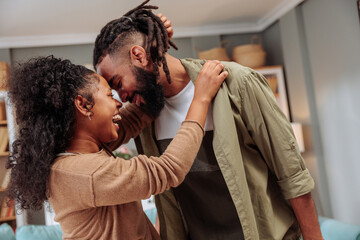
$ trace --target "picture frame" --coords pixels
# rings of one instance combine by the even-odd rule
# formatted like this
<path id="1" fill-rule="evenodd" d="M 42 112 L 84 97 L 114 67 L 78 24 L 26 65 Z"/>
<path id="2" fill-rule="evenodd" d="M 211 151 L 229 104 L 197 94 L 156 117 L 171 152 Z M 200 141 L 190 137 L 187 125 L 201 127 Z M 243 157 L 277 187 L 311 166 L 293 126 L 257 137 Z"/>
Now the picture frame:
<path id="1" fill-rule="evenodd" d="M 271 88 L 274 94 L 279 107 L 280 107 L 283 112 L 289 121 L 290 119 L 290 113 L 287 94 L 286 85 L 283 72 L 283 67 L 279 65 L 275 66 L 271 66 L 267 67 L 257 68 L 255 70 L 262 74 L 269 82 Z"/>
<path id="2" fill-rule="evenodd" d="M 359 22 L 360 20 L 360 0 L 357 0 L 357 6 L 359 17 Z"/>

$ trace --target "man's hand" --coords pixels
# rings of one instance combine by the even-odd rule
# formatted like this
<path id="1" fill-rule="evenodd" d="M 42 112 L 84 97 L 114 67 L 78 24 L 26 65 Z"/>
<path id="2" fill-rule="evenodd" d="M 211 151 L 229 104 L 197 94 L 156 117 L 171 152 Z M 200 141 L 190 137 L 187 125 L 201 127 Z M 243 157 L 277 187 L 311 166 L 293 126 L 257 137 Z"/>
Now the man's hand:
<path id="1" fill-rule="evenodd" d="M 167 29 L 169 39 L 171 39 L 174 33 L 174 30 L 173 30 L 171 21 L 165 16 L 161 13 L 157 13 L 159 14 L 156 14 L 161 20 L 166 28 L 166 31 Z"/>

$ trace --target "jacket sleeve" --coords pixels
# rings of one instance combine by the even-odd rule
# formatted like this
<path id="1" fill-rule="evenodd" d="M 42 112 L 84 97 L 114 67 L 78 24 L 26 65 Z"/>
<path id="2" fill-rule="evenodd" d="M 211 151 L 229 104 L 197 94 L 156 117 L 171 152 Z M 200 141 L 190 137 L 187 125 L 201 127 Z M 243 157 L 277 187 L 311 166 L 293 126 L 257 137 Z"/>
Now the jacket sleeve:
<path id="1" fill-rule="evenodd" d="M 141 130 L 150 125 L 153 120 L 153 118 L 148 115 L 139 107 L 135 104 L 131 103 L 127 103 L 124 107 L 120 109 L 120 115 L 122 119 L 117 123 L 119 124 L 118 139 L 115 141 L 107 144 L 111 150 L 117 149 L 120 145 L 128 142 L 132 138 L 136 137 L 141 131 Z"/>
<path id="2" fill-rule="evenodd" d="M 302 158 L 290 123 L 279 107 L 273 94 L 266 78 L 259 73 L 253 71 L 244 78 L 240 88 L 241 100 L 241 114 L 246 124 L 248 130 L 271 172 L 273 172 L 276 177 L 281 190 L 285 198 L 288 199 L 303 195 L 311 191 L 314 187 L 314 182 Z"/>
<path id="3" fill-rule="evenodd" d="M 149 198 L 151 196 L 163 192 L 171 187 L 178 186 L 184 179 L 192 164 L 199 149 L 204 133 L 202 127 L 196 122 L 188 121 L 184 121 L 181 126 L 176 135 L 164 153 L 159 157 L 147 157 L 143 154 L 128 160 L 118 158 L 108 157 L 102 160 L 103 164 L 93 173 L 92 182 L 96 206 L 103 206 L 114 205 L 131 202 L 137 200 Z"/>

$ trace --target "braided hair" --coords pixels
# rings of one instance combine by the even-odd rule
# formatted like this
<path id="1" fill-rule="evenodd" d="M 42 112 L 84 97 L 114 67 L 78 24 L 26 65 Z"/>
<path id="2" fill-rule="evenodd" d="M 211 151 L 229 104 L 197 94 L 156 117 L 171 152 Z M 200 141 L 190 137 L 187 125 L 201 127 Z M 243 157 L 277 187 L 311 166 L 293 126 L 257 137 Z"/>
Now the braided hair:
<path id="1" fill-rule="evenodd" d="M 99 81 L 94 72 L 82 66 L 73 64 L 68 60 L 62 60 L 49 56 L 34 58 L 15 67 L 11 74 L 9 85 L 9 94 L 10 100 L 16 112 L 16 122 L 18 126 L 19 133 L 12 146 L 13 150 L 10 154 L 6 167 L 11 170 L 10 184 L 7 189 L 7 193 L 10 199 L 15 199 L 22 209 L 29 209 L 38 210 L 42 208 L 43 204 L 48 198 L 48 192 L 47 185 L 51 167 L 57 154 L 66 150 L 74 134 L 76 107 L 73 102 L 77 95 L 82 95 L 90 102 L 94 102 L 92 95 Z"/>
<path id="2" fill-rule="evenodd" d="M 170 75 L 165 56 L 165 54 L 170 47 L 171 46 L 177 50 L 177 46 L 169 39 L 167 31 L 164 25 L 159 17 L 152 13 L 151 9 L 158 9 L 158 6 L 146 5 L 150 0 L 146 0 L 140 5 L 126 13 L 121 17 L 111 21 L 104 26 L 96 39 L 93 55 L 93 64 L 95 69 L 98 63 L 102 61 L 102 58 L 108 54 L 112 54 L 118 51 L 127 44 L 127 38 L 137 33 L 143 33 L 146 37 L 145 49 L 147 54 L 147 60 L 152 61 L 154 71 L 156 76 L 159 77 L 159 66 L 163 65 L 163 69 L 166 75 L 168 82 L 171 83 Z"/>

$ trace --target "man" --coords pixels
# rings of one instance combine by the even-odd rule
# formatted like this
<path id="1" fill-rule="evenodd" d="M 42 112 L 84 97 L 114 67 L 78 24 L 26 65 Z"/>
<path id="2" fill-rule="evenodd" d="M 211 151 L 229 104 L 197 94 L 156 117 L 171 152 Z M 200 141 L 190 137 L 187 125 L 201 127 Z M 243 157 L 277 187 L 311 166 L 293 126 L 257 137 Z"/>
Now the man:
<path id="1" fill-rule="evenodd" d="M 162 239 L 231 239 L 300 239 L 300 227 L 304 239 L 322 239 L 314 204 L 310 192 L 314 187 L 314 182 L 304 164 L 289 122 L 277 105 L 267 81 L 263 76 L 253 70 L 232 62 L 222 62 L 229 74 L 219 91 L 209 112 L 205 128 L 206 133 L 198 155 L 184 182 L 179 187 L 155 197 L 160 221 L 160 231 Z M 111 21 L 102 29 L 95 42 L 93 67 L 109 82 L 110 86 L 118 91 L 122 101 L 131 101 L 141 105 L 156 118 L 152 127 L 144 130 L 140 137 L 138 147 L 147 155 L 161 154 L 174 135 L 184 117 L 193 95 L 193 82 L 205 61 L 190 59 L 177 59 L 166 53 L 170 45 L 175 46 L 168 38 L 166 30 L 160 19 L 151 12 L 154 6 L 147 6 L 145 2 L 118 19 Z M 165 26 L 172 25 L 164 17 Z"/>

